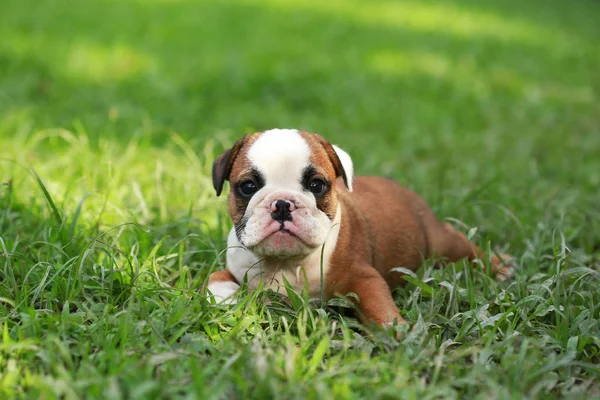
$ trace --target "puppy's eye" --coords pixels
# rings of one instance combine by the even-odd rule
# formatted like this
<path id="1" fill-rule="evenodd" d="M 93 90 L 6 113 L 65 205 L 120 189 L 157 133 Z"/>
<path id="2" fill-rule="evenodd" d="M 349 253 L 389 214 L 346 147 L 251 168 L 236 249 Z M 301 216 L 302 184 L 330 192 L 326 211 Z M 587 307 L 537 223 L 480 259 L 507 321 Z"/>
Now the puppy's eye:
<path id="1" fill-rule="evenodd" d="M 314 194 L 317 195 L 323 194 L 326 190 L 327 186 L 326 182 L 321 179 L 316 178 L 316 179 L 311 180 L 309 184 L 309 191 Z"/>
<path id="2" fill-rule="evenodd" d="M 250 197 L 258 191 L 258 186 L 252 181 L 250 180 L 242 182 L 239 186 L 239 191 L 242 196 L 245 197 L 249 198 Z"/>

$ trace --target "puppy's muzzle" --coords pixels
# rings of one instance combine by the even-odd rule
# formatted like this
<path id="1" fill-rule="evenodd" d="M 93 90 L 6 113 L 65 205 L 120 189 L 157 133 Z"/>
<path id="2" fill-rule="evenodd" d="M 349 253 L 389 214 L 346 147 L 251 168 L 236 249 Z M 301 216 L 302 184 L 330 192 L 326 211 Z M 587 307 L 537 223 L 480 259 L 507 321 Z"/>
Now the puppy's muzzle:
<path id="1" fill-rule="evenodd" d="M 277 199 L 271 203 L 271 216 L 273 219 L 282 223 L 285 221 L 292 221 L 292 213 L 296 208 L 295 204 L 292 201 L 283 199 Z"/>

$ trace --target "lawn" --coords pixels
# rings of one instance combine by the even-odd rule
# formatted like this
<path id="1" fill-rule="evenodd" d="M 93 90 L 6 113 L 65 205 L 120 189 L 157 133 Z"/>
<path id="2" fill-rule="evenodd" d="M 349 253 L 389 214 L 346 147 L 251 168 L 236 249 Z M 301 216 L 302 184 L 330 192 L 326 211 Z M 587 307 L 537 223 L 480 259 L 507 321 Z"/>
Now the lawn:
<path id="1" fill-rule="evenodd" d="M 241 398 L 319 399 L 544 398 L 600 398 L 600 4 L 596 1 L 410 0 L 402 1 L 232 0 L 227 2 L 179 0 L 5 0 L 0 17 L 0 398 L 78 399 Z M 291 303 L 266 291 L 242 294 L 236 306 L 210 305 L 200 290 L 209 272 L 224 267 L 225 238 L 230 226 L 223 197 L 216 198 L 209 173 L 214 157 L 243 134 L 275 127 L 293 127 L 320 133 L 352 154 L 357 173 L 388 176 L 420 193 L 440 216 L 469 233 L 485 248 L 513 254 L 519 266 L 515 280 L 497 285 L 489 275 L 458 263 L 439 270 L 426 263 L 407 287 L 396 290 L 396 300 L 409 326 L 400 327 L 404 338 L 362 327 L 344 303 L 319 304 L 300 293 Z"/>

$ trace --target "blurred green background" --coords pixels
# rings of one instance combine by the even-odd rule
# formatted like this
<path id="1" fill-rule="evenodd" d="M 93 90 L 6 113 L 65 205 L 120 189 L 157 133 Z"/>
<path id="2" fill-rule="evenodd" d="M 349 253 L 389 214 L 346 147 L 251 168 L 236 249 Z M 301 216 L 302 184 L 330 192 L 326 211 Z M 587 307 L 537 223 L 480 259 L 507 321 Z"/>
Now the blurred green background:
<path id="1" fill-rule="evenodd" d="M 1 113 L 4 130 L 28 120 L 32 128 L 63 127 L 71 129 L 78 120 L 92 136 L 112 134 L 124 138 L 141 129 L 148 129 L 159 143 L 169 129 L 191 136 L 207 136 L 222 129 L 239 133 L 276 126 L 296 126 L 321 132 L 338 140 L 348 135 L 364 144 L 376 138 L 400 151 L 408 142 L 427 136 L 439 138 L 447 145 L 453 135 L 473 137 L 476 141 L 483 135 L 502 137 L 528 136 L 546 128 L 561 129 L 579 138 L 594 125 L 599 56 L 597 19 L 600 6 L 594 1 L 558 1 L 513 3 L 504 1 L 305 1 L 249 0 L 221 2 L 164 0 L 130 1 L 7 1 L 0 16 Z M 481 151 L 494 150 L 499 146 L 489 142 Z M 426 141 L 421 147 L 440 146 Z"/>

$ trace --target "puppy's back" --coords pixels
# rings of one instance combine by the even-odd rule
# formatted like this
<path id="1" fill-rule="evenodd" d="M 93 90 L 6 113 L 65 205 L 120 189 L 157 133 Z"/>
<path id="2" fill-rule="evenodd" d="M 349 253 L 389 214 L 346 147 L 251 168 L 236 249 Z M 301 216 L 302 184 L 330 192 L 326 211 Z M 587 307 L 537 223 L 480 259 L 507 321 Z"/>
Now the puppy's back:
<path id="1" fill-rule="evenodd" d="M 371 255 L 374 267 L 383 275 L 392 287 L 399 283 L 401 274 L 388 271 L 395 267 L 403 267 L 413 270 L 417 269 L 428 255 L 429 251 L 427 243 L 427 225 L 439 224 L 430 208 L 417 194 L 389 179 L 378 177 L 356 177 L 354 181 L 354 187 L 351 193 L 338 184 L 338 193 L 343 209 L 351 208 L 364 218 L 366 230 L 373 244 L 372 248 L 377 250 Z"/>

